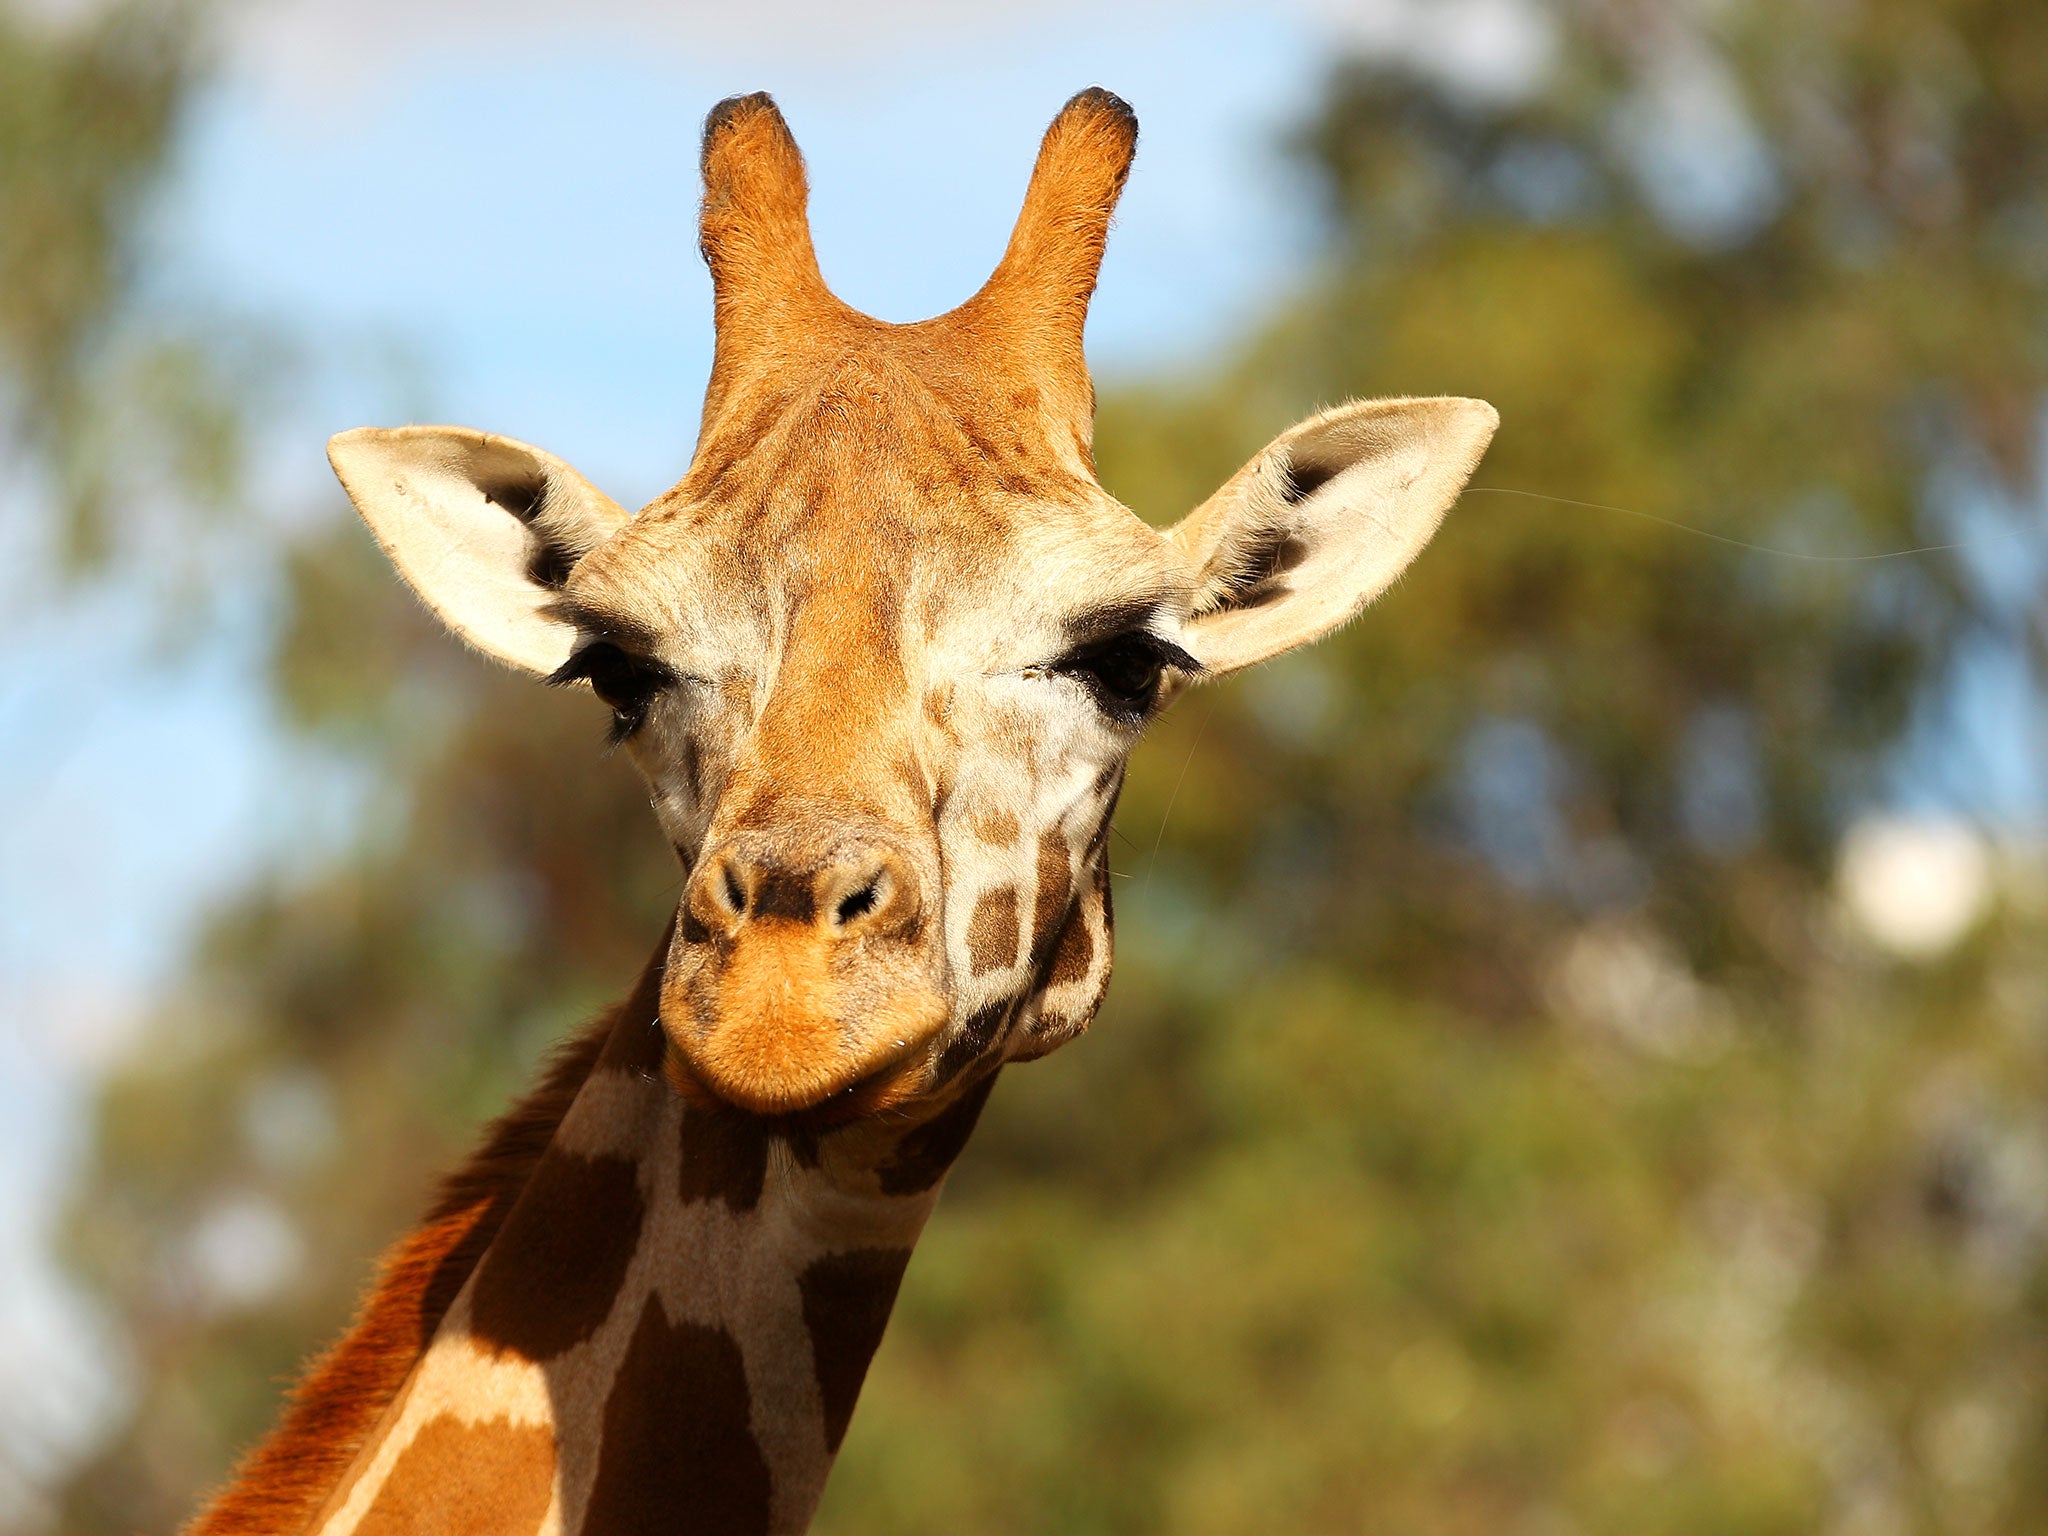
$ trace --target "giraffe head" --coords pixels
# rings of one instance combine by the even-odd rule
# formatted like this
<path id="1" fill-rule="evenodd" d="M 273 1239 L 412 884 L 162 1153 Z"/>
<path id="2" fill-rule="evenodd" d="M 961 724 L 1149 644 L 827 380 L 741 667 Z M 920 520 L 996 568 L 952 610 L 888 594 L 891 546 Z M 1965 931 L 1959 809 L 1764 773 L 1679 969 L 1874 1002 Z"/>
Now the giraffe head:
<path id="1" fill-rule="evenodd" d="M 1136 119 L 1113 94 L 1090 89 L 1071 100 L 1047 131 L 1008 250 L 985 287 L 953 312 L 913 325 L 884 324 L 843 305 L 822 282 L 807 226 L 804 164 L 780 114 L 765 95 L 716 107 L 704 130 L 702 244 L 715 289 L 716 354 L 694 461 L 674 489 L 631 515 L 551 454 L 504 438 L 455 428 L 360 429 L 334 438 L 329 455 L 348 492 L 400 572 L 449 627 L 480 651 L 557 683 L 588 685 L 605 704 L 686 872 L 659 1002 L 670 1076 L 682 1091 L 758 1114 L 838 1122 L 944 1103 L 1004 1062 L 1042 1055 L 1085 1028 L 1103 996 L 1112 953 L 1106 834 L 1127 759 L 1146 724 L 1182 686 L 1267 659 L 1339 626 L 1391 582 L 1428 541 L 1485 449 L 1498 419 L 1486 403 L 1452 398 L 1352 402 L 1285 431 L 1170 533 L 1156 532 L 1097 484 L 1091 452 L 1093 393 L 1081 341 L 1110 218 L 1135 151 Z"/>

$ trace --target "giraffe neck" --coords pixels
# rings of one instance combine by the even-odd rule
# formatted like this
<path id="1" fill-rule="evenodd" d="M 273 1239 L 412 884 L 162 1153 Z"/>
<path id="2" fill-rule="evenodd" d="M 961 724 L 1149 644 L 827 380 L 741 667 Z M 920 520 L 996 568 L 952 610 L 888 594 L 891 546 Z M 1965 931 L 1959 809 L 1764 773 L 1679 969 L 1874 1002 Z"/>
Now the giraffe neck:
<path id="1" fill-rule="evenodd" d="M 201 1523 L 195 1532 L 293 1529 L 325 1536 L 621 1536 L 637 1532 L 797 1533 L 809 1525 L 914 1244 L 986 1095 L 987 1082 L 915 1129 L 853 1126 L 819 1138 L 785 1139 L 754 1121 L 686 1103 L 663 1077 L 664 1040 L 654 1014 L 660 952 L 631 1000 L 616 1012 L 594 1061 L 496 1230 L 338 1477 L 301 1507 L 311 1520 L 264 1526 Z"/>

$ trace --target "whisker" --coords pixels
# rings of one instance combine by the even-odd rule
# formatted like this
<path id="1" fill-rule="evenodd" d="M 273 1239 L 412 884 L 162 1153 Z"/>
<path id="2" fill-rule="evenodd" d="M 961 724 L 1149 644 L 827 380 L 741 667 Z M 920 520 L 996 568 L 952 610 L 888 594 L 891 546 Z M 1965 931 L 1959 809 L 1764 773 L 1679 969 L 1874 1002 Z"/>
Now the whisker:
<path id="1" fill-rule="evenodd" d="M 1218 705 L 1213 700 L 1198 726 L 1162 816 L 1157 836 L 1147 862 L 1146 877 L 1148 883 L 1156 868 L 1157 858 L 1171 814 L 1196 752 Z"/>
<path id="2" fill-rule="evenodd" d="M 1959 542 L 1933 544 L 1872 553 L 1848 555 L 1813 554 L 1746 541 L 1674 519 L 1628 507 L 1508 487 L 1482 486 L 1466 488 L 1464 495 L 1506 495 L 1619 514 L 1687 533 L 1741 550 L 1809 563 L 1826 565 L 1870 563 L 1956 551 L 1965 547 Z M 2012 530 L 2002 536 L 2006 541 L 2024 536 L 2021 530 Z"/>

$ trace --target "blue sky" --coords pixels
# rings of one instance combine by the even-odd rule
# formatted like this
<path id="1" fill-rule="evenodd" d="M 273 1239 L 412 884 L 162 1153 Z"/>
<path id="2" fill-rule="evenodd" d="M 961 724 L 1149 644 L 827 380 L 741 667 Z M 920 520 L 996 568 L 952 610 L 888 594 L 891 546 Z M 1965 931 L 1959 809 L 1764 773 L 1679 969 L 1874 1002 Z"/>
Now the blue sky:
<path id="1" fill-rule="evenodd" d="M 733 90 L 772 86 L 811 162 L 816 233 L 828 278 L 848 301 L 888 319 L 915 319 L 950 307 L 977 287 L 1000 254 L 1042 127 L 1072 89 L 1102 80 L 1141 106 L 1145 142 L 1108 263 L 1092 343 L 1099 365 L 1114 374 L 1195 355 L 1239 327 L 1291 265 L 1305 238 L 1277 140 L 1316 69 L 1312 33 L 1236 10 L 1198 10 L 1181 22 L 1097 26 L 1084 48 L 1026 27 L 995 30 L 971 62 L 894 52 L 853 77 L 571 39 L 536 57 L 500 47 L 483 63 L 436 44 L 334 100 L 288 105 L 253 80 L 220 91 L 195 127 L 190 191 L 168 215 L 183 282 L 285 321 L 308 340 L 335 423 L 412 404 L 546 442 L 632 503 L 667 485 L 686 460 L 709 353 L 709 290 L 694 242 L 695 148 L 704 108 Z M 371 355 L 382 342 L 422 363 L 415 401 L 382 400 Z"/>

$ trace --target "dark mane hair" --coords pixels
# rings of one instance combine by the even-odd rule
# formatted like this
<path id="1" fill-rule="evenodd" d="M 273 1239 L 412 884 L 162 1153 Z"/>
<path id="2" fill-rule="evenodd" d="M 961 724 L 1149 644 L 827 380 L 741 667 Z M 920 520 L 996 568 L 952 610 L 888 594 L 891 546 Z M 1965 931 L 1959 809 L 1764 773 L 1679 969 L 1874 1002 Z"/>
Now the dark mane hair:
<path id="1" fill-rule="evenodd" d="M 598 1060 L 615 1023 L 638 1001 L 636 997 L 614 1007 L 554 1051 L 531 1089 L 489 1128 L 476 1152 L 442 1184 L 421 1224 L 387 1250 L 356 1319 L 344 1335 L 305 1368 L 276 1427 L 241 1460 L 230 1479 L 185 1529 L 184 1536 L 297 1536 L 313 1519 L 349 1468 L 500 1228 Z"/>

